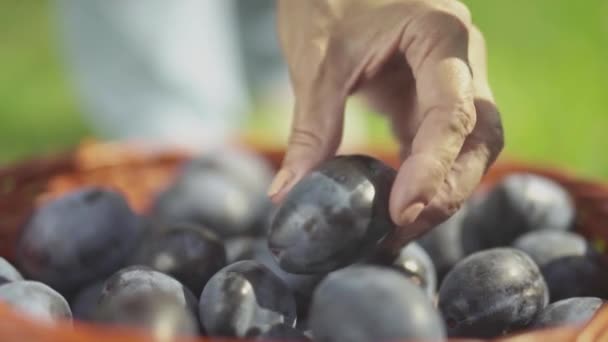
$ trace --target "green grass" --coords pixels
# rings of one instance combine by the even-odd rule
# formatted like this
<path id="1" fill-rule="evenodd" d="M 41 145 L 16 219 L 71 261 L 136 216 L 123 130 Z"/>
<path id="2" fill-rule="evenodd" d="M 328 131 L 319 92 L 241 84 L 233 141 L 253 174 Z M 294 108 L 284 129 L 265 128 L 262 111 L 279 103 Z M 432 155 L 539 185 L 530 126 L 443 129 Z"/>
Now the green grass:
<path id="1" fill-rule="evenodd" d="M 489 69 L 491 81 L 504 121 L 507 142 L 506 155 L 539 163 L 547 163 L 572 169 L 589 176 L 608 177 L 608 153 L 604 150 L 608 143 L 608 96 L 605 89 L 608 76 L 608 2 L 601 0 L 572 1 L 568 0 L 466 0 L 472 11 L 475 21 L 485 34 L 489 48 Z M 83 121 L 63 65 L 51 14 L 52 2 L 29 0 L 2 0 L 0 4 L 0 163 L 75 145 L 81 137 L 90 133 Z M 384 124 L 379 118 L 370 118 L 370 125 L 377 136 L 376 141 L 386 141 L 388 135 Z M 272 118 L 255 119 L 251 126 L 257 130 L 269 129 Z"/>
<path id="2" fill-rule="evenodd" d="M 66 148 L 78 142 L 80 138 L 88 132 L 79 114 L 75 97 L 71 92 L 58 49 L 49 12 L 50 3 L 39 1 L 3 0 L 0 4 L 0 162 L 6 162 L 27 156 Z"/>
<path id="3" fill-rule="evenodd" d="M 507 141 L 506 150 L 508 154 L 531 161 L 549 163 L 575 169 L 587 175 L 608 177 L 608 159 L 606 133 L 608 126 L 608 98 L 605 86 L 608 72 L 608 23 L 605 18 L 608 13 L 608 2 L 600 0 L 575 1 L 561 0 L 518 0 L 500 1 L 468 0 L 475 21 L 485 34 L 488 43 L 490 80 L 503 116 Z"/>

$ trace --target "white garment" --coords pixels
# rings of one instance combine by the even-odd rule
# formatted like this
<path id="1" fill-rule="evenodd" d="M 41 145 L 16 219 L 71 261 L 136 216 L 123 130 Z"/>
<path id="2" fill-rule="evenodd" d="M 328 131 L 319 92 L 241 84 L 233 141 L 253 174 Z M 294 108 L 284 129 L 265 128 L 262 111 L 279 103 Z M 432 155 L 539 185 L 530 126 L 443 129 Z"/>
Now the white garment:
<path id="1" fill-rule="evenodd" d="M 220 144 L 236 132 L 243 121 L 249 101 L 239 48 L 235 13 L 232 1 L 204 0 L 57 0 L 62 37 L 66 47 L 68 63 L 83 103 L 83 111 L 103 137 L 113 139 L 142 139 L 165 143 L 196 145 Z"/>

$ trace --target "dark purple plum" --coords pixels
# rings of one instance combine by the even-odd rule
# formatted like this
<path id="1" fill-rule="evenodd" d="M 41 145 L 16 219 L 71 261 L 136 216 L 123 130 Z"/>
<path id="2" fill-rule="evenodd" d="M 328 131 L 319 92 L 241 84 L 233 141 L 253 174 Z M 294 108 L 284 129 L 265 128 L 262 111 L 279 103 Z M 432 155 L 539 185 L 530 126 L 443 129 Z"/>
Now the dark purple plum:
<path id="1" fill-rule="evenodd" d="M 469 254 L 480 250 L 497 247 L 510 246 L 516 238 L 527 232 L 538 230 L 549 230 L 566 231 L 572 228 L 575 215 L 575 209 L 570 195 L 558 184 L 546 178 L 531 174 L 515 174 L 507 177 L 501 182 L 482 199 L 470 206 L 463 223 L 463 235 L 468 237 L 464 242 L 465 253 Z"/>
<path id="2" fill-rule="evenodd" d="M 582 256 L 590 253 L 591 247 L 587 241 L 581 236 L 575 233 L 570 232 L 552 231 L 533 231 L 521 236 L 513 243 L 513 247 L 523 251 L 531 257 L 541 268 L 547 264 L 559 258 L 571 256 Z"/>
<path id="3" fill-rule="evenodd" d="M 599 255 L 583 237 L 575 233 L 555 231 L 538 231 L 525 234 L 514 242 L 514 246 L 528 254 L 539 266 L 548 286 L 552 302 L 571 297 L 595 297 L 608 298 L 608 269 L 601 264 Z"/>
<path id="4" fill-rule="evenodd" d="M 301 341 L 306 341 L 310 342 L 312 340 L 308 338 L 305 334 L 294 328 L 288 325 L 280 324 L 281 325 L 276 325 L 271 328 L 266 332 L 256 336 L 255 340 L 270 341 L 288 341 L 292 342 Z"/>
<path id="5" fill-rule="evenodd" d="M 310 324 L 315 340 L 319 342 L 366 342 L 389 341 L 443 341 L 445 337 L 445 329 L 441 317 L 424 291 L 397 271 L 383 267 L 354 265 L 331 273 L 322 281 L 314 294 L 310 317 Z"/>
<path id="6" fill-rule="evenodd" d="M 280 268 L 276 260 L 270 250 L 266 239 L 254 239 L 242 238 L 240 239 L 232 239 L 226 243 L 227 249 L 232 249 L 232 258 L 228 261 L 232 263 L 243 260 L 254 260 L 260 262 L 268 268 L 284 282 L 294 293 L 310 298 L 315 288 L 324 276 L 324 274 L 295 274 L 287 272 Z"/>
<path id="7" fill-rule="evenodd" d="M 0 256 L 0 285 L 10 282 L 23 280 L 21 273 L 11 264 L 4 258 Z"/>
<path id="8" fill-rule="evenodd" d="M 569 325 L 582 325 L 591 320 L 597 311 L 601 308 L 604 303 L 602 299 L 594 297 L 575 297 L 558 301 L 547 306 L 536 318 L 530 327 L 539 328 L 537 329 Z"/>
<path id="9" fill-rule="evenodd" d="M 214 232 L 205 228 L 188 224 L 169 224 L 147 235 L 131 259 L 132 264 L 145 265 L 172 276 L 186 286 L 195 294 L 199 296 L 208 280 L 218 271 L 226 265 L 226 256 L 224 245 Z"/>
<path id="10" fill-rule="evenodd" d="M 153 288 L 148 290 L 134 293 L 119 300 L 103 301 L 98 307 L 95 314 L 95 320 L 100 323 L 114 325 L 137 327 L 148 331 L 159 340 L 168 341 L 180 336 L 199 336 L 199 328 L 197 319 L 190 309 L 184 306 L 175 296 L 158 289 Z"/>
<path id="11" fill-rule="evenodd" d="M 263 239 L 241 238 L 233 238 L 226 242 L 227 253 L 229 256 L 229 263 L 244 260 L 254 260 L 260 262 L 280 278 L 283 282 L 293 292 L 297 306 L 298 326 L 302 323 L 303 319 L 307 317 L 313 292 L 316 287 L 326 274 L 293 274 L 285 271 L 279 267 L 268 246 L 267 240 Z"/>
<path id="12" fill-rule="evenodd" d="M 292 294 L 285 284 L 271 271 L 267 267 L 256 261 L 246 260 L 229 265 L 212 277 L 205 287 L 201 296 L 199 304 L 199 311 L 202 324 L 209 336 L 237 337 L 254 336 L 265 333 L 276 325 L 283 324 L 294 327 L 296 322 L 296 304 Z"/>
<path id="13" fill-rule="evenodd" d="M 433 263 L 426 251 L 415 242 L 410 242 L 409 244 L 401 249 L 399 254 L 392 264 L 392 267 L 401 272 L 425 291 L 430 298 L 435 298 L 437 287 L 437 280 L 436 271 Z"/>
<path id="14" fill-rule="evenodd" d="M 243 260 L 254 260 L 258 254 L 263 254 L 259 252 L 267 244 L 267 240 L 263 238 L 247 237 L 235 237 L 233 238 L 225 239 L 224 244 L 226 253 L 227 263 L 230 264 Z"/>
<path id="15" fill-rule="evenodd" d="M 440 281 L 450 271 L 455 264 L 466 257 L 463 246 L 463 239 L 469 238 L 462 234 L 462 228 L 463 220 L 466 214 L 466 206 L 457 212 L 449 219 L 431 230 L 417 240 L 418 244 L 427 252 L 433 262 L 437 272 L 437 277 Z"/>
<path id="16" fill-rule="evenodd" d="M 608 269 L 602 265 L 599 259 L 589 255 L 583 256 L 572 256 L 559 258 L 545 265 L 541 269 L 543 274 L 548 284 L 552 302 L 567 298 L 589 296 L 593 296 L 608 299 Z"/>
<path id="17" fill-rule="evenodd" d="M 448 327 L 448 336 L 453 337 L 480 338 L 494 338 L 526 327 L 548 303 L 548 290 L 538 267 L 529 256 L 518 250 L 510 248 L 496 248 L 475 253 L 462 260 L 447 274 L 440 288 L 438 304 Z"/>
<path id="18" fill-rule="evenodd" d="M 379 241 L 394 228 L 388 210 L 388 202 L 391 187 L 395 177 L 395 171 L 380 161 L 366 156 L 353 155 L 336 157 L 326 162 L 299 181 L 286 197 L 274 216 L 269 237 L 269 244 L 281 268 L 289 272 L 306 274 L 325 273 L 348 265 L 373 252 Z"/>
<path id="19" fill-rule="evenodd" d="M 70 295 L 82 287 L 98 279 L 105 278 L 124 266 L 127 258 L 136 244 L 141 234 L 141 221 L 131 210 L 124 198 L 119 193 L 98 188 L 83 188 L 49 202 L 37 209 L 25 227 L 17 244 L 16 254 L 17 265 L 26 277 L 47 284 L 64 295 Z"/>
<path id="20" fill-rule="evenodd" d="M 200 156 L 189 163 L 182 169 L 175 182 L 157 198 L 154 211 L 157 216 L 167 222 L 184 222 L 193 223 L 205 226 L 213 230 L 221 237 L 244 235 L 265 235 L 268 228 L 266 220 L 271 207 L 266 191 L 272 179 L 273 173 L 269 164 L 262 158 L 244 151 L 229 150 L 210 153 Z"/>
<path id="21" fill-rule="evenodd" d="M 70 304 L 74 319 L 84 321 L 93 321 L 95 313 L 96 312 L 101 293 L 105 283 L 103 280 L 99 282 L 96 282 L 82 289 L 71 299 Z"/>
<path id="22" fill-rule="evenodd" d="M 147 293 L 162 293 L 172 298 L 177 303 L 188 310 L 195 317 L 197 317 L 197 303 L 196 298 L 189 289 L 170 276 L 155 270 L 146 266 L 130 266 L 119 271 L 106 280 L 99 297 L 97 315 L 101 309 L 110 308 L 123 308 L 126 310 L 130 310 L 128 303 L 133 302 L 132 298 L 140 298 Z"/>
<path id="23" fill-rule="evenodd" d="M 304 330 L 303 329 L 303 334 L 308 338 L 313 341 L 315 340 L 313 335 L 312 330 L 308 329 Z"/>
<path id="24" fill-rule="evenodd" d="M 57 292 L 48 286 L 42 283 L 34 281 L 14 281 L 0 286 L 0 302 L 4 303 L 27 316 L 41 321 L 51 323 L 66 320 L 71 322 L 72 314 L 68 302 Z"/>

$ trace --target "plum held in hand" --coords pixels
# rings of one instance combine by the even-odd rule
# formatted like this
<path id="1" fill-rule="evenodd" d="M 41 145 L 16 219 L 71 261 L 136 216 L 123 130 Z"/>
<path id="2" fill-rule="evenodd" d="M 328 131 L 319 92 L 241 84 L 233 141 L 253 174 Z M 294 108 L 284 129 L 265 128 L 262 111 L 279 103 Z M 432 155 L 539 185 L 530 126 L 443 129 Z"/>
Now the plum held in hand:
<path id="1" fill-rule="evenodd" d="M 197 319 L 190 309 L 186 307 L 173 296 L 159 289 L 148 289 L 150 290 L 136 292 L 119 300 L 103 301 L 98 307 L 95 313 L 95 321 L 106 324 L 136 327 L 146 330 L 159 341 L 173 341 L 175 337 L 194 336 L 199 336 L 199 328 Z"/>
<path id="2" fill-rule="evenodd" d="M 312 340 L 308 338 L 305 334 L 298 330 L 288 325 L 280 324 L 282 325 L 276 325 L 266 332 L 255 337 L 255 340 L 265 341 L 286 342 L 295 342 L 299 341 L 306 342 L 311 342 Z"/>
<path id="3" fill-rule="evenodd" d="M 336 157 L 326 162 L 299 181 L 286 197 L 274 216 L 269 237 L 269 244 L 281 267 L 290 273 L 325 273 L 353 263 L 367 254 L 371 253 L 377 244 L 393 227 L 388 210 L 388 202 L 391 187 L 395 177 L 395 171 L 383 163 L 370 157 L 354 155 Z"/>
<path id="4" fill-rule="evenodd" d="M 145 265 L 172 276 L 185 285 L 197 296 L 201 293 L 207 281 L 218 271 L 226 265 L 226 255 L 223 243 L 214 232 L 205 228 L 187 224 L 169 224 L 149 234 L 143 241 L 131 260 L 132 264 Z"/>
<path id="5" fill-rule="evenodd" d="M 445 331 L 443 321 L 426 294 L 412 282 L 394 270 L 382 267 L 355 265 L 332 273 L 322 281 L 314 294 L 310 317 L 310 324 L 315 340 L 319 342 L 366 342 L 389 341 L 444 341 Z"/>
<path id="6" fill-rule="evenodd" d="M 124 265 L 129 254 L 133 249 L 140 235 L 140 220 L 131 210 L 123 197 L 116 192 L 95 188 L 84 188 L 54 200 L 37 209 L 25 227 L 17 244 L 16 256 L 17 264 L 26 277 L 46 283 L 64 295 L 68 295 L 93 281 L 107 277 Z"/>
<path id="7" fill-rule="evenodd" d="M 438 279 L 440 280 L 451 270 L 453 266 L 466 257 L 463 246 L 463 239 L 470 238 L 462 234 L 463 230 L 462 227 L 464 218 L 466 214 L 467 206 L 464 206 L 446 221 L 431 230 L 417 240 L 418 244 L 428 253 L 436 269 Z"/>
<path id="8" fill-rule="evenodd" d="M 486 338 L 494 338 L 526 327 L 548 303 L 548 291 L 539 269 L 529 256 L 519 250 L 508 248 L 495 248 L 470 255 L 455 266 L 447 275 L 440 287 L 438 305 L 446 321 L 449 337 Z"/>
<path id="9" fill-rule="evenodd" d="M 565 231 L 571 229 L 575 215 L 575 209 L 569 194 L 558 184 L 546 178 L 530 174 L 516 174 L 507 177 L 492 190 L 481 200 L 472 203 L 463 222 L 463 235 L 468 237 L 464 242 L 465 253 L 469 254 L 480 250 L 497 247 L 510 246 L 517 237 L 527 232 L 535 230 L 550 230 Z"/>
<path id="10" fill-rule="evenodd" d="M 0 285 L 10 282 L 23 280 L 23 278 L 19 271 L 3 257 L 0 257 Z"/>
<path id="11" fill-rule="evenodd" d="M 262 158 L 244 151 L 229 150 L 205 154 L 190 162 L 182 169 L 175 182 L 157 198 L 154 209 L 155 214 L 161 219 L 167 222 L 184 222 L 193 223 L 205 226 L 213 230 L 221 237 L 244 235 L 265 235 L 267 230 L 266 217 L 271 209 L 271 205 L 266 193 L 267 188 L 271 181 L 273 175 L 272 170 L 268 163 Z"/>
<path id="12" fill-rule="evenodd" d="M 551 304 L 544 309 L 536 318 L 530 327 L 541 329 L 539 328 L 545 328 L 561 326 L 582 325 L 591 320 L 597 311 L 601 308 L 604 303 L 602 299 L 594 297 L 576 297 L 572 298 L 566 299 Z"/>
<path id="13" fill-rule="evenodd" d="M 42 283 L 34 281 L 14 281 L 0 286 L 0 302 L 4 303 L 27 316 L 44 322 L 51 323 L 63 320 L 71 321 L 72 315 L 68 302 L 58 293 L 48 286 Z"/>
<path id="14" fill-rule="evenodd" d="M 582 236 L 571 232 L 549 231 L 537 231 L 525 234 L 516 240 L 513 245 L 528 254 L 539 266 L 549 289 L 550 297 L 552 302 L 571 297 L 595 297 L 608 298 L 608 269 L 601 264 L 600 256 Z"/>
<path id="15" fill-rule="evenodd" d="M 255 336 L 266 333 L 274 326 L 283 324 L 294 327 L 296 322 L 296 305 L 292 294 L 283 282 L 265 266 L 255 261 L 246 260 L 229 265 L 213 276 L 204 289 L 199 302 L 199 309 L 201 321 L 206 331 L 210 336 L 237 337 Z"/>
<path id="16" fill-rule="evenodd" d="M 196 318 L 196 299 L 190 290 L 174 278 L 145 266 L 132 266 L 123 269 L 117 272 L 105 282 L 98 301 L 99 305 L 96 314 L 103 308 L 122 308 L 129 310 L 130 306 L 122 303 L 138 302 L 130 299 L 135 297 L 140 298 L 142 293 L 146 294 L 151 292 L 156 293 L 160 292 L 172 298 L 174 302 L 187 309 Z"/>

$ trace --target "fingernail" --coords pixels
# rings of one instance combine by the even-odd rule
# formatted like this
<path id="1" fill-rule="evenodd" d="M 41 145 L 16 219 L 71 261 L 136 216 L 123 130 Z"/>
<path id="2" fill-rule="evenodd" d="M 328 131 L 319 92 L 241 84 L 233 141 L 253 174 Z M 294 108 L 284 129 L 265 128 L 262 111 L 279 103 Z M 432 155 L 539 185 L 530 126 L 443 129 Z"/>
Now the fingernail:
<path id="1" fill-rule="evenodd" d="M 425 207 L 424 203 L 418 202 L 411 205 L 402 212 L 399 218 L 399 220 L 398 224 L 402 225 L 406 225 L 412 223 L 420 214 L 424 208 Z"/>
<path id="2" fill-rule="evenodd" d="M 272 197 L 279 193 L 293 178 L 294 176 L 292 172 L 285 169 L 283 169 L 278 172 L 270 186 L 267 194 L 270 197 Z"/>

